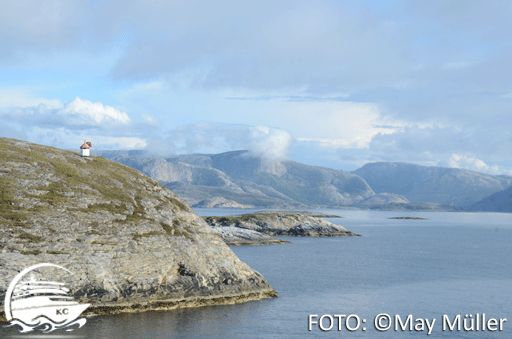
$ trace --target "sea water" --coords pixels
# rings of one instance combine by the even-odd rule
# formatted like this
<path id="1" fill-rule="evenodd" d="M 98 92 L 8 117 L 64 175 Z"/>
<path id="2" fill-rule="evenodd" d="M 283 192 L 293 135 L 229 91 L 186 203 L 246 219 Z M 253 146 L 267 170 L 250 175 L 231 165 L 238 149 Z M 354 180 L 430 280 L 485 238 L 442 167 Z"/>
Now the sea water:
<path id="1" fill-rule="evenodd" d="M 58 335 L 91 338 L 251 338 L 400 338 L 422 337 L 443 338 L 512 338 L 512 214 L 488 213 L 408 212 L 337 210 L 322 210 L 345 218 L 327 219 L 362 236 L 334 238 L 298 238 L 282 237 L 293 244 L 231 247 L 238 257 L 263 275 L 277 292 L 280 298 L 249 302 L 244 304 L 96 317 L 89 317 L 86 326 L 72 333 Z M 248 210 L 220 210 L 198 209 L 200 215 L 223 215 L 243 213 Z M 482 331 L 484 313 L 486 325 L 490 319 L 506 319 L 500 331 L 497 325 Z M 402 216 L 427 218 L 431 220 L 400 220 L 388 218 Z M 457 329 L 457 315 L 462 328 Z M 432 328 L 429 336 L 427 322 Z M 476 318 L 480 326 L 476 330 Z M 329 330 L 331 318 L 334 324 Z"/>

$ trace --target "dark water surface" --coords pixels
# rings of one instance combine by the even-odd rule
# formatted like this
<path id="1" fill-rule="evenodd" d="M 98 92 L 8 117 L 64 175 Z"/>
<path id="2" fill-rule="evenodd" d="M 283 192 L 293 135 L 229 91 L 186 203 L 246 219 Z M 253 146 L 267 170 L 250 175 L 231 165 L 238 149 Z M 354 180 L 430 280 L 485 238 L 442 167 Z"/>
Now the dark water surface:
<path id="1" fill-rule="evenodd" d="M 430 338 L 512 338 L 512 214 L 486 213 L 451 213 L 355 211 L 349 210 L 323 210 L 329 213 L 341 215 L 344 219 L 327 219 L 363 236 L 336 238 L 286 238 L 294 244 L 232 247 L 239 258 L 261 273 L 279 294 L 279 298 L 235 305 L 98 317 L 90 317 L 84 327 L 74 332 L 71 336 L 89 338 L 289 338 L 396 338 L 427 337 L 427 326 L 422 332 L 419 319 L 435 320 Z M 476 330 L 475 318 L 483 313 L 488 318 L 507 318 L 502 331 L 495 332 Z M 330 331 L 322 332 L 316 324 L 308 332 L 308 318 L 310 314 L 334 316 L 335 324 Z M 346 329 L 344 318 L 340 332 L 335 315 L 357 315 L 361 322 L 359 328 L 352 332 Z M 380 312 L 392 316 L 392 326 L 388 331 L 380 332 L 374 328 L 374 319 Z M 395 314 L 405 323 L 407 315 L 412 315 L 413 330 L 394 330 Z M 461 318 L 461 330 L 443 330 L 443 315 L 447 315 L 451 323 L 458 314 Z M 223 215 L 240 213 L 239 210 L 220 210 L 198 209 L 200 215 Z M 416 216 L 432 220 L 391 220 L 386 218 L 397 216 Z M 475 331 L 464 331 L 463 327 L 465 315 L 468 327 L 473 320 Z M 353 316 L 348 326 L 356 327 L 356 320 Z M 330 323 L 327 316 L 322 323 L 326 329 Z M 35 336 L 18 334 L 21 338 Z M 65 333 L 57 333 L 62 336 L 71 337 Z"/>

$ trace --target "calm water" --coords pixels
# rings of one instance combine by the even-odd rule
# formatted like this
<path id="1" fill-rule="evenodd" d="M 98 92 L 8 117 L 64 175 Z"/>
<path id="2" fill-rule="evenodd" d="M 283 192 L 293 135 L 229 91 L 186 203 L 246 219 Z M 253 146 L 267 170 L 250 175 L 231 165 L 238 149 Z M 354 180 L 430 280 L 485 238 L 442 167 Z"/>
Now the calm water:
<path id="1" fill-rule="evenodd" d="M 413 325 L 419 324 L 418 318 L 435 320 L 430 338 L 512 338 L 512 214 L 482 213 L 375 212 L 371 211 L 324 210 L 346 218 L 329 220 L 363 236 L 338 238 L 285 238 L 294 244 L 232 247 L 239 258 L 264 275 L 279 294 L 279 298 L 236 305 L 88 318 L 88 323 L 72 335 L 91 338 L 305 338 L 406 338 L 427 336 L 427 327 L 424 331 L 394 330 L 395 315 L 399 315 L 404 323 L 408 315 L 412 315 Z M 462 327 L 465 315 L 472 315 L 472 319 L 483 312 L 489 318 L 507 318 L 502 331 L 442 331 L 443 315 L 448 315 L 452 323 L 454 316 L 460 315 Z M 337 328 L 337 318 L 331 331 L 322 332 L 316 324 L 308 332 L 308 318 L 309 314 L 324 315 L 358 315 L 361 321 L 359 328 L 353 332 L 347 330 L 343 319 L 341 332 Z M 380 312 L 393 316 L 391 329 L 381 333 L 374 328 L 374 319 Z M 238 210 L 217 210 L 199 209 L 198 213 L 204 215 L 237 214 Z M 389 220 L 395 216 L 415 216 L 429 218 L 432 220 Z M 353 316 L 348 326 L 355 327 L 357 322 Z M 323 322 L 324 327 L 328 327 L 329 321 L 326 317 Z"/>

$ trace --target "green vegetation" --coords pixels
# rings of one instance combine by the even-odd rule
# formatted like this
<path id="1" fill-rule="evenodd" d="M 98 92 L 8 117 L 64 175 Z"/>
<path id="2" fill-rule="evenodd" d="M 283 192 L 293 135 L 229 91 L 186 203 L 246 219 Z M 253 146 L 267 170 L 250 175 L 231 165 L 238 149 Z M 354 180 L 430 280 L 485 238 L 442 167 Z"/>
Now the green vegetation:
<path id="1" fill-rule="evenodd" d="M 150 237 L 150 236 L 159 235 L 164 235 L 164 233 L 159 232 L 155 231 L 151 231 L 149 232 L 141 233 L 137 233 L 133 235 L 132 240 L 137 241 L 141 238 Z"/>
<path id="2" fill-rule="evenodd" d="M 259 214 L 246 214 L 235 216 L 203 216 L 204 220 L 209 223 L 214 222 L 214 221 L 223 225 L 231 225 L 237 222 L 257 221 L 266 219 L 270 217 L 284 216 L 282 217 L 296 216 L 296 213 L 289 213 L 289 214 L 277 212 L 269 212 L 271 213 Z"/>
<path id="3" fill-rule="evenodd" d="M 181 225 L 180 221 L 176 219 L 173 220 L 173 225 L 172 227 L 167 224 L 160 222 L 161 226 L 164 230 L 169 236 L 179 236 L 184 237 L 189 240 L 191 241 L 195 241 L 195 240 Z"/>
<path id="4" fill-rule="evenodd" d="M 131 221 L 136 222 L 141 221 L 139 220 L 145 219 L 146 214 L 143 206 L 141 200 L 142 200 L 140 196 L 137 196 L 133 205 L 134 207 L 132 214 L 127 216 L 125 220 L 125 222 Z"/>
<path id="5" fill-rule="evenodd" d="M 35 249 L 37 250 L 27 251 L 20 251 L 21 254 L 28 255 L 37 255 L 43 252 L 39 251 L 41 250 Z"/>
<path id="6" fill-rule="evenodd" d="M 54 171 L 57 173 L 60 178 L 64 179 L 65 182 L 70 185 L 77 185 L 83 182 L 83 178 L 78 172 L 75 167 L 74 167 L 67 161 L 53 158 L 51 162 L 54 167 Z"/>
<path id="7" fill-rule="evenodd" d="M 63 183 L 59 182 L 53 182 L 48 186 L 39 186 L 34 189 L 49 191 L 47 194 L 39 195 L 40 196 L 35 195 L 25 194 L 29 197 L 37 198 L 44 202 L 45 202 L 53 206 L 58 205 L 66 201 L 66 196 L 61 193 L 63 191 L 67 191 L 69 190 Z"/>
<path id="8" fill-rule="evenodd" d="M 92 204 L 87 207 L 88 208 L 83 208 L 79 209 L 80 211 L 85 212 L 91 212 L 99 210 L 109 211 L 110 212 L 118 214 L 121 214 L 127 211 L 127 209 L 126 204 L 122 203 L 122 204 L 109 203 L 111 204 L 103 203 L 100 203 L 96 204 Z"/>
<path id="9" fill-rule="evenodd" d="M 180 209 L 178 210 L 186 211 L 190 211 L 188 207 L 184 204 L 182 203 L 178 200 L 174 198 L 169 198 L 169 199 L 173 205 L 177 206 Z"/>
<path id="10" fill-rule="evenodd" d="M 19 212 L 20 208 L 14 205 L 19 201 L 13 198 L 13 192 L 15 188 L 11 181 L 4 178 L 0 178 L 0 216 L 7 220 L 11 220 L 17 225 L 19 225 L 19 222 L 28 218 L 27 214 L 23 212 Z"/>
<path id="11" fill-rule="evenodd" d="M 52 254 L 56 255 L 59 254 L 68 254 L 67 252 L 57 251 L 49 251 L 45 252 L 48 254 Z"/>
<path id="12" fill-rule="evenodd" d="M 73 212 L 93 213 L 97 211 L 105 211 L 115 214 L 127 215 L 125 219 L 117 220 L 112 227 L 116 227 L 116 223 L 139 222 L 147 218 L 142 201 L 146 198 L 157 199 L 162 203 L 155 207 L 159 210 L 170 208 L 174 211 L 190 211 L 188 206 L 176 198 L 155 197 L 154 192 L 145 188 L 157 184 L 143 181 L 149 180 L 134 169 L 100 157 L 80 158 L 77 153 L 27 143 L 28 146 L 15 145 L 8 141 L 0 141 L 0 167 L 7 167 L 2 173 L 8 174 L 0 179 L 0 219 L 2 224 L 9 227 L 16 226 L 21 227 L 16 238 L 26 243 L 39 243 L 43 241 L 43 236 L 34 235 L 30 229 L 33 225 L 27 222 L 30 218 L 51 217 L 52 207 L 65 208 Z M 182 236 L 193 241 L 192 236 L 181 226 L 179 220 L 174 220 L 172 225 L 161 224 L 164 232 L 153 231 L 133 234 L 132 239 L 136 241 L 147 237 L 167 234 L 175 236 Z M 100 226 L 99 222 L 93 222 L 82 232 L 86 236 L 100 236 L 109 230 L 94 226 Z M 98 199 L 111 201 L 92 204 L 85 208 L 77 208 L 74 198 L 91 197 Z M 18 179 L 36 180 L 40 179 L 39 184 L 30 186 L 19 185 Z M 42 231 L 57 235 L 58 231 L 46 225 Z M 48 191 L 42 194 L 30 194 L 24 189 Z M 14 198 L 18 195 L 28 197 L 29 201 Z M 22 252 L 26 254 L 39 254 L 39 250 Z M 60 251 L 48 251 L 49 254 L 68 254 Z M 99 239 L 92 244 L 100 244 L 102 239 Z M 84 240 L 76 238 L 77 243 Z M 11 162 L 20 164 L 5 164 Z M 45 179 L 49 184 L 43 184 Z M 19 206 L 23 202 L 24 207 Z"/>
<path id="13" fill-rule="evenodd" d="M 173 228 L 170 226 L 162 222 L 161 221 L 161 226 L 166 233 L 170 236 L 173 236 L 174 234 Z"/>
<path id="14" fill-rule="evenodd" d="M 18 237 L 18 239 L 25 239 L 29 241 L 29 242 L 38 243 L 42 241 L 42 237 L 36 236 L 26 232 L 22 232 Z"/>

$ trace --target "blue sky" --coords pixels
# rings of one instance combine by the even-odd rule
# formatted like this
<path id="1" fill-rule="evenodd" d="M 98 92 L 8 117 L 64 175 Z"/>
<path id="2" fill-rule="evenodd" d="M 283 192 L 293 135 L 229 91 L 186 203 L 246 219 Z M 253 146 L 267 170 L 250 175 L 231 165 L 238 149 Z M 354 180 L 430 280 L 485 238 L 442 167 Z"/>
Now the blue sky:
<path id="1" fill-rule="evenodd" d="M 494 174 L 512 174 L 512 3 L 508 1 L 286 1 L 152 1 L 150 6 L 146 1 L 8 1 L 0 1 L 0 135 L 63 148 L 77 149 L 85 138 L 93 143 L 93 149 L 145 148 L 159 154 L 212 153 L 245 149 L 274 158 L 291 160 L 351 171 L 372 161 L 395 161 L 463 168 Z"/>

